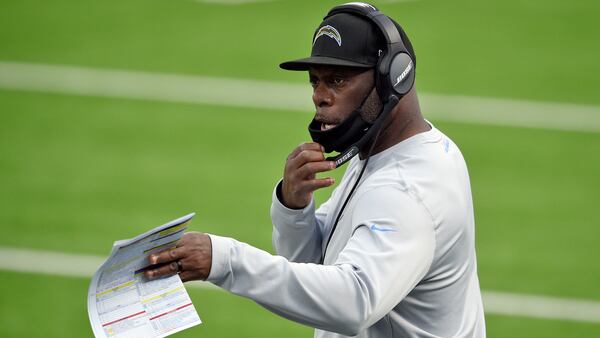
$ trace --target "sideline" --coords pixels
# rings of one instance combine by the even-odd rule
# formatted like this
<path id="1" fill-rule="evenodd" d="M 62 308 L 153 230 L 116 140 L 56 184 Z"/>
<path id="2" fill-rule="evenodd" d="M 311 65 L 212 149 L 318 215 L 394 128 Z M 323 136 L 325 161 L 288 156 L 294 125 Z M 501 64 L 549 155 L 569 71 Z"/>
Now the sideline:
<path id="1" fill-rule="evenodd" d="M 257 80 L 198 76 L 175 74 L 103 69 L 55 65 L 8 62 L 0 61 L 0 89 L 64 94 L 74 95 L 158 101 L 291 111 L 310 113 L 314 111 L 311 101 L 311 89 L 309 85 Z M 520 100 L 420 93 L 420 100 L 424 114 L 428 119 L 454 122 L 555 130 L 600 133 L 600 106 Z"/>
<path id="2" fill-rule="evenodd" d="M 482 291 L 486 314 L 494 314 L 564 320 L 596 323 L 600 323 L 600 301 L 592 301 L 543 296 L 491 291 Z M 42 274 L 57 276 L 85 278 L 89 279 L 106 258 L 92 255 L 71 254 L 49 251 L 0 247 L 0 270 L 25 273 Z M 215 290 L 221 290 L 211 284 L 204 282 L 193 282 L 185 285 L 192 287 Z"/>

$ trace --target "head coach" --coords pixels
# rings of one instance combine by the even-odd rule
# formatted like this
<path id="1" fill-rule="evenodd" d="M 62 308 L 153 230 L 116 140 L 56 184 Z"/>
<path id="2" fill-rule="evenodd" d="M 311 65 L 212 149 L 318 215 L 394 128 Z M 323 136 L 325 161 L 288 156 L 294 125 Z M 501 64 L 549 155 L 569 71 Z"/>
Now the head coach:
<path id="1" fill-rule="evenodd" d="M 195 232 L 184 235 L 176 248 L 150 257 L 151 264 L 167 263 L 162 267 L 146 272 L 149 279 L 178 272 L 183 280 L 204 279 L 236 294 L 250 298 L 278 315 L 316 328 L 315 337 L 485 337 L 485 325 L 477 269 L 474 239 L 474 218 L 469 176 L 463 156 L 455 144 L 421 115 L 415 86 L 416 57 L 408 37 L 399 25 L 369 4 L 356 2 L 334 7 L 313 34 L 311 57 L 282 63 L 281 69 L 308 71 L 316 114 L 308 128 L 314 142 L 301 144 L 287 158 L 283 177 L 274 190 L 271 211 L 274 246 L 278 257 L 233 239 Z M 317 178 L 317 174 L 342 166 L 347 161 L 349 167 L 328 200 L 316 210 L 312 196 L 314 190 L 334 184 L 332 177 Z M 330 151 L 340 153 L 335 157 L 324 158 Z"/>

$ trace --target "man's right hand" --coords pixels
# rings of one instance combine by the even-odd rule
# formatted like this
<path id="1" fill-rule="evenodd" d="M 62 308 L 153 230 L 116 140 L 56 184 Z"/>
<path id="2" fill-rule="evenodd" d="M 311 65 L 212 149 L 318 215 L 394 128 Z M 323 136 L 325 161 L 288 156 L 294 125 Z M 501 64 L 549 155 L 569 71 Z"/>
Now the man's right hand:
<path id="1" fill-rule="evenodd" d="M 335 161 L 326 161 L 323 153 L 324 149 L 320 144 L 312 142 L 310 143 L 303 143 L 293 150 L 287 159 L 284 172 L 282 187 L 282 202 L 286 207 L 294 209 L 300 209 L 306 207 L 310 202 L 314 191 L 321 188 L 330 186 L 334 184 L 334 179 L 330 177 L 318 179 L 316 177 L 316 173 L 329 171 L 335 168 Z"/>

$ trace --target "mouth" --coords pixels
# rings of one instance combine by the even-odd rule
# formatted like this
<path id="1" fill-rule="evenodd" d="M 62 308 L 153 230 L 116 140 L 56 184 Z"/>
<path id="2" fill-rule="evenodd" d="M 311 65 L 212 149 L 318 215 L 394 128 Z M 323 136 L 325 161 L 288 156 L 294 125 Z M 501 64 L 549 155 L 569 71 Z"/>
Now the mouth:
<path id="1" fill-rule="evenodd" d="M 323 123 L 322 121 L 321 126 L 321 131 L 325 131 L 336 127 L 339 124 L 335 124 Z"/>

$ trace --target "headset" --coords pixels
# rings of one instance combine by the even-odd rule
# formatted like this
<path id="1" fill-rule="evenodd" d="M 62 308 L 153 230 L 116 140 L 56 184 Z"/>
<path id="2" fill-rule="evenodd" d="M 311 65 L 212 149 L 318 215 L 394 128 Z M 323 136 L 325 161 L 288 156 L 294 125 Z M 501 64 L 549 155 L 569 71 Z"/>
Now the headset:
<path id="1" fill-rule="evenodd" d="M 380 52 L 379 59 L 375 69 L 375 85 L 380 99 L 383 104 L 383 109 L 370 127 L 361 131 L 365 133 L 346 150 L 341 151 L 339 155 L 326 159 L 335 161 L 337 167 L 348 161 L 362 150 L 371 141 L 365 162 L 358 177 L 340 210 L 327 240 L 321 259 L 323 264 L 327 248 L 335 231 L 343 212 L 359 183 L 365 170 L 384 123 L 388 115 L 398 103 L 400 99 L 412 89 L 415 79 L 415 64 L 402 39 L 398 29 L 392 20 L 371 4 L 360 2 L 351 2 L 332 8 L 323 19 L 326 19 L 336 14 L 344 13 L 353 14 L 365 18 L 376 25 L 385 38 L 386 46 L 385 50 Z"/>

